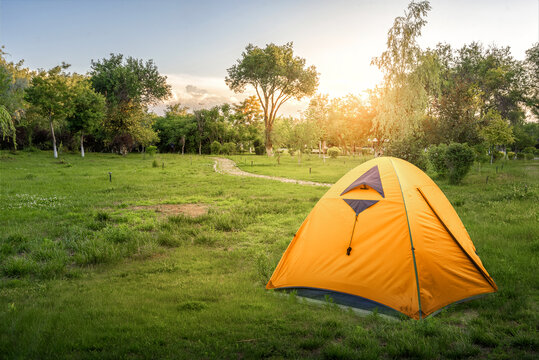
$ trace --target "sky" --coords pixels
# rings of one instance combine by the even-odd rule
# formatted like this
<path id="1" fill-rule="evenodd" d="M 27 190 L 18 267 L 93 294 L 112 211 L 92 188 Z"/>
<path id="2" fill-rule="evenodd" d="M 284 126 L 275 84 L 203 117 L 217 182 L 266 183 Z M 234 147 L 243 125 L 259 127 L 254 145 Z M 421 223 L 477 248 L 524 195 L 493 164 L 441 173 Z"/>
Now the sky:
<path id="1" fill-rule="evenodd" d="M 72 65 L 71 71 L 85 73 L 90 70 L 91 61 L 108 57 L 111 52 L 143 59 L 153 59 L 172 87 L 173 96 L 168 103 L 180 102 L 193 109 L 242 100 L 247 95 L 232 93 L 225 84 L 226 69 L 234 65 L 248 43 L 262 47 L 271 42 L 279 45 L 292 41 L 295 54 L 306 59 L 307 65 L 315 65 L 320 74 L 319 92 L 334 98 L 351 94 L 362 96 L 382 80 L 382 74 L 370 62 L 384 51 L 388 32 L 395 17 L 403 15 L 409 0 L 368 1 L 362 0 L 215 1 L 61 0 L 0 0 L 0 45 L 4 45 L 10 61 L 24 60 L 24 64 L 33 69 L 54 67 L 64 61 Z M 539 40 L 539 0 L 474 0 L 432 0 L 427 24 L 419 41 L 422 48 L 433 47 L 441 41 L 457 48 L 475 41 L 488 45 L 510 46 L 513 57 L 524 60 L 526 50 Z M 281 112 L 286 115 L 299 115 L 309 100 L 288 102 Z M 154 109 L 160 113 L 166 104 L 161 104 Z"/>

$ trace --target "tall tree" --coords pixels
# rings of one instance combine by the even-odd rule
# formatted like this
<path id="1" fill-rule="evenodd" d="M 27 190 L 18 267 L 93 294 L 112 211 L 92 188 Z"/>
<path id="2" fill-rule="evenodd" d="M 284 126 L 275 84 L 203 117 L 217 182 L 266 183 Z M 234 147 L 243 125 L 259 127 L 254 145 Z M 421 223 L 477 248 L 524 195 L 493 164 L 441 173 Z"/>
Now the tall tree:
<path id="1" fill-rule="evenodd" d="M 319 76 L 314 66 L 306 67 L 304 59 L 293 55 L 293 44 L 289 43 L 279 46 L 272 43 L 263 48 L 249 44 L 236 64 L 227 70 L 228 74 L 225 80 L 226 84 L 235 92 L 244 92 L 247 85 L 253 86 L 262 107 L 265 129 L 265 143 L 267 155 L 273 156 L 272 130 L 278 112 L 283 103 L 292 98 L 299 100 L 305 96 L 310 96 L 314 94 L 318 86 Z"/>
<path id="2" fill-rule="evenodd" d="M 37 75 L 32 78 L 30 87 L 26 88 L 25 97 L 26 101 L 33 105 L 38 113 L 47 119 L 49 123 L 53 142 L 53 154 L 56 159 L 58 156 L 54 127 L 64 120 L 73 111 L 70 105 L 69 76 L 63 71 L 70 66 L 64 63 L 62 66 L 57 66 L 47 71 L 40 71 Z"/>
<path id="3" fill-rule="evenodd" d="M 530 85 L 528 89 L 527 99 L 526 103 L 536 117 L 539 118 L 539 43 L 537 43 L 526 51 L 526 58 L 525 65 L 527 76 L 528 82 Z"/>
<path id="4" fill-rule="evenodd" d="M 73 111 L 66 118 L 70 130 L 80 134 L 80 146 L 81 156 L 85 157 L 84 146 L 84 135 L 90 132 L 96 128 L 104 117 L 106 112 L 105 103 L 105 98 L 100 94 L 95 92 L 88 79 L 80 76 L 74 76 L 71 86 L 71 102 Z"/>
<path id="5" fill-rule="evenodd" d="M 491 157 L 490 161 L 492 164 L 494 157 L 493 155 L 496 150 L 496 146 L 504 146 L 512 144 L 515 141 L 512 129 L 507 122 L 503 120 L 500 114 L 494 110 L 489 110 L 483 117 L 487 125 L 481 129 L 480 134 L 489 146 Z"/>
<path id="6" fill-rule="evenodd" d="M 394 23 L 388 32 L 387 49 L 378 57 L 373 59 L 372 63 L 378 66 L 384 72 L 384 81 L 383 86 L 377 89 L 376 100 L 376 115 L 373 120 L 373 127 L 381 138 L 376 139 L 380 147 L 388 141 L 390 145 L 399 142 L 411 143 L 415 141 L 422 130 L 421 125 L 424 118 L 427 105 L 427 82 L 433 80 L 430 67 L 420 67 L 423 59 L 421 50 L 417 42 L 422 30 L 426 23 L 426 15 L 431 8 L 429 1 L 413 2 L 409 4 L 403 16 L 396 17 Z M 376 151 L 377 156 L 381 153 L 381 148 Z"/>
<path id="7" fill-rule="evenodd" d="M 142 143 L 156 138 L 156 134 L 152 134 L 151 119 L 146 115 L 147 107 L 166 99 L 170 96 L 170 87 L 166 82 L 166 76 L 160 75 L 156 66 L 152 60 L 144 61 L 130 57 L 125 58 L 120 54 L 111 54 L 109 58 L 91 62 L 91 69 L 90 74 L 92 84 L 96 91 L 105 96 L 107 105 L 107 116 L 104 126 L 108 131 L 111 142 L 120 145 L 120 152 L 125 154 L 134 142 Z"/>
<path id="8" fill-rule="evenodd" d="M 28 69 L 22 67 L 23 62 L 22 60 L 16 63 L 8 62 L 5 57 L 8 54 L 0 47 L 0 128 L 3 140 L 6 136 L 11 139 L 15 149 L 17 148 L 16 133 L 16 125 L 20 125 L 21 118 L 27 105 L 24 101 L 24 89 L 28 86 L 31 73 Z"/>

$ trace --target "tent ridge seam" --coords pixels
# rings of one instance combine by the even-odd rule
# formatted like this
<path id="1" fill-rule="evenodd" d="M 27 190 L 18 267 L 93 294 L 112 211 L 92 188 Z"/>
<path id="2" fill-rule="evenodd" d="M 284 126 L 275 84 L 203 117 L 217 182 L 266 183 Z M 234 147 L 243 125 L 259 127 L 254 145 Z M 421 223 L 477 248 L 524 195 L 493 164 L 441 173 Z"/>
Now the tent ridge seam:
<path id="1" fill-rule="evenodd" d="M 418 297 L 419 315 L 419 319 L 422 320 L 422 309 L 421 304 L 420 289 L 418 273 L 415 255 L 415 250 L 412 237 L 410 225 L 408 215 L 406 204 L 402 188 L 398 174 L 393 162 L 393 161 L 390 157 L 389 159 L 393 168 L 398 181 L 405 210 L 406 217 L 409 234 L 410 241 L 414 267 L 416 282 Z"/>

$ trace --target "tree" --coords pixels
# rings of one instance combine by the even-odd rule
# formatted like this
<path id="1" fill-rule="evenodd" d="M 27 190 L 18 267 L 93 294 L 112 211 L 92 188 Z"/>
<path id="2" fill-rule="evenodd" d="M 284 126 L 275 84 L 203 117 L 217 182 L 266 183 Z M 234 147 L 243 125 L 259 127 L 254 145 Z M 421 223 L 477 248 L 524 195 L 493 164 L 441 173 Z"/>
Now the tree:
<path id="1" fill-rule="evenodd" d="M 146 114 L 148 106 L 166 99 L 170 96 L 170 87 L 166 82 L 166 76 L 160 75 L 156 66 L 151 59 L 145 62 L 129 56 L 124 62 L 123 54 L 111 54 L 109 58 L 91 62 L 91 82 L 95 90 L 105 96 L 107 105 L 107 116 L 104 126 L 108 133 L 111 142 L 120 147 L 120 152 L 125 154 L 132 145 L 137 142 L 141 144 L 151 139 L 155 139 L 157 135 L 153 133 L 151 117 Z"/>
<path id="2" fill-rule="evenodd" d="M 512 130 L 508 123 L 502 119 L 500 114 L 493 110 L 489 110 L 484 117 L 484 121 L 489 125 L 487 125 L 481 129 L 480 133 L 482 137 L 486 142 L 489 145 L 491 157 L 491 165 L 494 159 L 494 151 L 496 151 L 495 146 L 503 146 L 512 144 L 515 141 Z"/>
<path id="3" fill-rule="evenodd" d="M 539 118 L 539 43 L 537 43 L 526 51 L 526 57 L 525 66 L 529 85 L 528 92 L 526 102 L 528 106 L 531 110 L 534 115 Z"/>
<path id="4" fill-rule="evenodd" d="M 81 156 L 85 157 L 84 146 L 84 134 L 90 132 L 96 128 L 104 117 L 106 112 L 105 103 L 105 98 L 100 94 L 94 91 L 89 80 L 79 76 L 75 76 L 71 88 L 71 94 L 72 112 L 68 115 L 66 119 L 70 130 L 80 134 L 80 144 Z"/>
<path id="5" fill-rule="evenodd" d="M 372 125 L 372 130 L 377 133 L 377 143 L 380 147 L 388 141 L 391 145 L 391 141 L 406 139 L 405 144 L 410 143 L 414 149 L 419 148 L 414 142 L 416 138 L 421 138 L 422 128 L 428 101 L 427 90 L 432 82 L 436 79 L 435 64 L 427 61 L 417 43 L 417 38 L 421 35 L 421 31 L 426 23 L 426 15 L 431 8 L 428 1 L 410 3 L 404 15 L 396 18 L 393 25 L 388 32 L 387 49 L 378 57 L 373 59 L 372 63 L 378 66 L 384 73 L 384 85 L 376 90 L 377 94 L 371 97 L 375 106 L 375 114 Z M 381 149 L 374 149 L 377 155 L 381 154 Z"/>
<path id="6" fill-rule="evenodd" d="M 40 115 L 48 119 L 50 127 L 53 143 L 53 154 L 56 159 L 58 156 L 54 127 L 68 116 L 72 111 L 70 104 L 70 98 L 68 80 L 68 75 L 63 71 L 70 66 L 65 64 L 55 67 L 47 71 L 40 71 L 37 75 L 32 78 L 30 87 L 26 88 L 25 100 L 34 106 Z"/>
<path id="7" fill-rule="evenodd" d="M 0 129 L 2 136 L 2 141 L 7 137 L 12 139 L 15 150 L 17 148 L 16 137 L 16 130 L 11 116 L 7 110 L 4 105 L 0 105 Z"/>
<path id="8" fill-rule="evenodd" d="M 0 130 L 2 134 L 2 139 L 11 138 L 15 150 L 17 147 L 16 123 L 19 123 L 26 107 L 24 100 L 24 89 L 29 85 L 30 71 L 22 67 L 23 61 L 16 63 L 6 61 L 5 56 L 7 53 L 0 46 Z"/>
<path id="9" fill-rule="evenodd" d="M 262 107 L 265 130 L 265 143 L 267 155 L 273 156 L 272 130 L 278 112 L 283 103 L 292 98 L 299 100 L 305 96 L 313 95 L 318 85 L 319 75 L 314 66 L 305 67 L 305 59 L 293 55 L 293 43 L 288 43 L 279 47 L 271 42 L 263 49 L 253 45 L 249 44 L 236 64 L 227 70 L 228 74 L 225 80 L 230 89 L 237 93 L 245 91 L 246 86 L 253 86 Z"/>

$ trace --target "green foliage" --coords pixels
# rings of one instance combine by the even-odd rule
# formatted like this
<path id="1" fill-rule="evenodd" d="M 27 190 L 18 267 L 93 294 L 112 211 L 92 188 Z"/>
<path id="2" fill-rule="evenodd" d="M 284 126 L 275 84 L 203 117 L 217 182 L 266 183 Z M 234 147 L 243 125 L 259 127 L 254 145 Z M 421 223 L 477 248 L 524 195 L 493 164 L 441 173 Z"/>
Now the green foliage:
<path id="1" fill-rule="evenodd" d="M 148 155 L 152 157 L 153 156 L 154 156 L 157 151 L 157 147 L 153 145 L 149 146 L 148 145 L 145 149 L 146 153 L 148 153 Z"/>
<path id="2" fill-rule="evenodd" d="M 318 86 L 319 75 L 314 66 L 306 67 L 305 59 L 293 55 L 293 43 L 288 43 L 281 46 L 270 43 L 264 49 L 250 44 L 246 47 L 239 62 L 227 70 L 228 75 L 225 80 L 230 89 L 237 93 L 244 92 L 247 86 L 252 86 L 257 93 L 260 104 L 264 110 L 264 120 L 266 139 L 265 145 L 269 156 L 273 152 L 272 134 L 274 122 L 278 111 L 282 104 L 291 98 L 299 100 L 303 97 L 313 95 Z"/>
<path id="3" fill-rule="evenodd" d="M 534 154 L 537 149 L 534 147 L 527 147 L 523 149 L 522 152 L 527 153 Z"/>
<path id="4" fill-rule="evenodd" d="M 491 150 L 491 154 L 493 161 L 497 161 L 505 158 L 505 153 L 500 151 L 495 150 Z"/>
<path id="5" fill-rule="evenodd" d="M 159 165 L 156 159 L 154 159 L 152 163 L 152 167 L 155 168 L 159 167 Z"/>
<path id="6" fill-rule="evenodd" d="M 327 154 L 332 158 L 337 158 L 340 154 L 341 156 L 342 151 L 337 147 L 332 147 L 328 149 L 327 150 Z"/>
<path id="7" fill-rule="evenodd" d="M 528 160 L 533 160 L 535 156 L 533 153 L 525 153 L 525 159 Z"/>
<path id="8" fill-rule="evenodd" d="M 216 155 L 221 153 L 222 148 L 221 144 L 217 141 L 213 141 L 210 146 L 211 154 L 215 154 Z"/>
<path id="9" fill-rule="evenodd" d="M 512 130 L 509 124 L 505 121 L 504 121 L 499 113 L 493 110 L 489 110 L 483 117 L 482 121 L 488 124 L 481 129 L 480 133 L 482 137 L 490 146 L 503 145 L 509 145 L 514 142 L 514 138 Z"/>
<path id="10" fill-rule="evenodd" d="M 153 104 L 170 96 L 170 87 L 166 82 L 166 77 L 159 74 L 157 67 L 151 59 L 145 62 L 140 59 L 136 59 L 132 57 L 128 57 L 124 60 L 123 54 L 111 54 L 109 59 L 104 58 L 96 61 L 92 60 L 90 73 L 92 85 L 96 91 L 104 95 L 109 106 L 115 107 L 124 104 L 130 104 L 146 106 Z"/>
<path id="11" fill-rule="evenodd" d="M 439 144 L 438 146 L 432 145 L 428 148 L 427 152 L 427 156 L 429 163 L 433 169 L 437 172 L 439 176 L 443 177 L 447 174 L 446 159 L 446 155 L 448 146 L 445 144 Z"/>
<path id="12" fill-rule="evenodd" d="M 4 105 L 0 105 L 0 131 L 2 135 L 2 141 L 7 137 L 11 139 L 15 149 L 17 148 L 16 137 L 16 131 L 15 126 L 13 120 L 11 116 L 7 111 Z"/>
<path id="13" fill-rule="evenodd" d="M 427 156 L 425 152 L 425 147 L 423 143 L 423 140 L 414 136 L 407 137 L 403 137 L 393 141 L 390 143 L 387 149 L 387 155 L 397 157 L 405 160 L 413 164 L 422 170 L 426 170 L 428 161 Z"/>
<path id="14" fill-rule="evenodd" d="M 525 157 L 525 153 L 521 152 L 517 152 L 519 153 L 516 153 L 516 159 L 519 160 L 523 160 Z"/>
<path id="15" fill-rule="evenodd" d="M 25 100 L 30 103 L 38 114 L 49 122 L 53 143 L 54 157 L 57 157 L 56 140 L 54 131 L 54 127 L 64 121 L 66 117 L 72 114 L 74 110 L 72 105 L 69 78 L 64 71 L 69 65 L 64 64 L 61 66 L 57 66 L 47 71 L 42 70 L 32 78 L 30 87 L 27 88 L 25 94 Z"/>
<path id="16" fill-rule="evenodd" d="M 475 161 L 482 163 L 490 162 L 489 161 L 490 159 L 488 146 L 483 143 L 479 143 L 481 144 L 477 144 L 472 147 L 475 154 Z"/>
<path id="17" fill-rule="evenodd" d="M 254 140 L 253 144 L 256 156 L 257 155 L 263 155 L 265 152 L 265 148 L 263 142 L 259 139 L 258 138 Z"/>
<path id="18" fill-rule="evenodd" d="M 463 179 L 469 171 L 474 161 L 474 153 L 472 149 L 466 144 L 452 143 L 447 148 L 445 158 L 447 170 L 448 177 L 451 184 L 457 184 L 461 183 Z"/>
<path id="19" fill-rule="evenodd" d="M 70 102 L 73 110 L 68 114 L 66 119 L 70 130 L 74 132 L 82 132 L 89 133 L 98 127 L 104 117 L 106 112 L 105 103 L 105 97 L 100 94 L 95 92 L 88 78 L 74 75 L 70 85 Z"/>
<path id="20" fill-rule="evenodd" d="M 155 118 L 147 112 L 147 107 L 160 101 L 167 99 L 171 94 L 170 87 L 166 82 L 166 77 L 159 74 L 157 67 L 152 60 L 144 61 L 130 57 L 124 59 L 122 54 L 111 54 L 109 58 L 91 62 L 90 78 L 94 89 L 106 98 L 107 108 L 107 116 L 103 126 L 106 132 L 108 144 L 124 155 L 137 143 L 145 146 L 157 140 L 157 135 L 152 128 Z"/>
<path id="21" fill-rule="evenodd" d="M 221 150 L 222 153 L 228 155 L 232 155 L 236 153 L 236 144 L 235 144 L 232 142 L 228 142 L 224 144 L 223 143 Z"/>
<path id="22" fill-rule="evenodd" d="M 515 152 L 509 151 L 507 153 L 507 158 L 510 160 L 514 160 L 515 158 Z"/>

